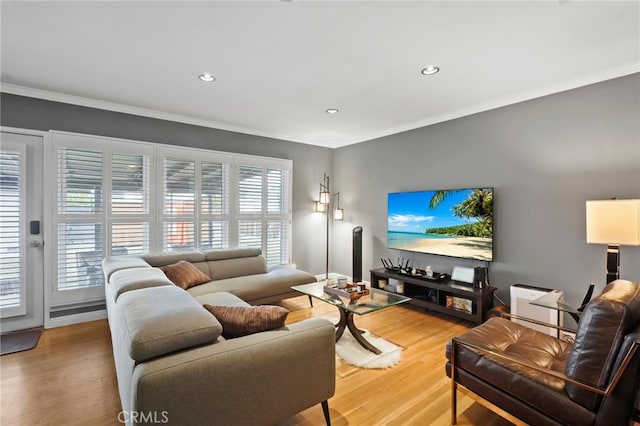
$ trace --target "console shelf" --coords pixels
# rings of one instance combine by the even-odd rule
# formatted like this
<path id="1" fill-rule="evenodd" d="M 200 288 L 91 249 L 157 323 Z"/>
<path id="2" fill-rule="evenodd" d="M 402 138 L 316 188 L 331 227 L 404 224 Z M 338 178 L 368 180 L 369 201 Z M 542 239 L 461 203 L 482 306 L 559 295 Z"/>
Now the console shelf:
<path id="1" fill-rule="evenodd" d="M 379 280 L 394 280 L 403 285 L 403 295 L 411 298 L 409 304 L 432 311 L 480 324 L 486 319 L 486 312 L 493 307 L 493 296 L 494 288 L 479 289 L 462 286 L 446 278 L 439 280 L 428 280 L 421 277 L 413 277 L 409 275 L 401 274 L 381 268 L 371 270 L 371 287 L 380 289 Z M 389 290 L 385 287 L 385 291 Z"/>

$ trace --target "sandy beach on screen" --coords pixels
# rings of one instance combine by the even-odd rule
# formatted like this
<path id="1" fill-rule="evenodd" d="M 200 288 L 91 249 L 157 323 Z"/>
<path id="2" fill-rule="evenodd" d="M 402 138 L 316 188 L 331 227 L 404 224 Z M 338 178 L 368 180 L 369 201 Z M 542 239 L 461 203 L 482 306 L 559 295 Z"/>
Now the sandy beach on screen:
<path id="1" fill-rule="evenodd" d="M 405 248 L 409 250 L 461 257 L 471 257 L 483 260 L 491 260 L 492 248 L 491 239 L 487 238 L 473 237 L 454 237 L 450 238 L 429 239 L 427 238 L 410 243 L 406 243 L 405 247 L 396 247 L 401 249 Z"/>

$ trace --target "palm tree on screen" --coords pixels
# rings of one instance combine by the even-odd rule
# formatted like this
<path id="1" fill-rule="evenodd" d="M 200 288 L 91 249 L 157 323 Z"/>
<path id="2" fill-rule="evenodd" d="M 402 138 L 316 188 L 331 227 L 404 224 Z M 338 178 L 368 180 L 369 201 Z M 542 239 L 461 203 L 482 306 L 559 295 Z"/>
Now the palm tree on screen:
<path id="1" fill-rule="evenodd" d="M 463 218 L 479 218 L 478 222 L 472 225 L 473 229 L 473 235 L 486 237 L 491 236 L 492 232 L 493 204 L 493 194 L 492 190 L 484 188 L 473 189 L 468 198 L 453 207 L 453 212 L 455 216 Z M 454 193 L 460 192 L 460 190 L 447 190 L 445 191 L 435 191 L 430 201 L 429 205 L 431 209 L 435 208 L 446 199 L 446 197 Z"/>

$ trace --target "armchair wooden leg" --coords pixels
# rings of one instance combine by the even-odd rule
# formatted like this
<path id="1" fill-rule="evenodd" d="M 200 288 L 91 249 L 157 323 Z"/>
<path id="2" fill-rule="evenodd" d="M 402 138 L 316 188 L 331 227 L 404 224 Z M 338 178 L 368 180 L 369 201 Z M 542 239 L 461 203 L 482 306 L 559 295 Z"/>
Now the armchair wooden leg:
<path id="1" fill-rule="evenodd" d="M 326 424 L 326 426 L 331 426 L 331 422 L 330 418 L 328 402 L 327 400 L 326 400 L 321 403 L 325 420 Z"/>

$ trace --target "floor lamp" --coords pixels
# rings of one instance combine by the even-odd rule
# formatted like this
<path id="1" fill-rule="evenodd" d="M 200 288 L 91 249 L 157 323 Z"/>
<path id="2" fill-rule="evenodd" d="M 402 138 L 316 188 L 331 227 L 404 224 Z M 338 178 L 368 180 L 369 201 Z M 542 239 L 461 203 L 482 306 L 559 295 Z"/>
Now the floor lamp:
<path id="1" fill-rule="evenodd" d="M 329 229 L 330 213 L 333 207 L 333 221 L 342 221 L 344 218 L 344 211 L 339 204 L 339 197 L 340 193 L 331 194 L 330 189 L 330 178 L 324 173 L 323 182 L 320 182 L 319 199 L 315 204 L 315 212 L 324 212 L 326 216 L 326 239 L 325 262 L 325 280 L 328 281 L 329 263 Z M 335 209 L 334 206 L 333 199 L 335 199 Z"/>
<path id="2" fill-rule="evenodd" d="M 607 267 L 606 284 L 619 278 L 620 264 L 619 247 L 623 245 L 640 246 L 640 199 L 632 199 L 624 200 L 612 199 L 610 200 L 595 200 L 586 202 L 586 224 L 587 244 L 607 244 Z"/>

